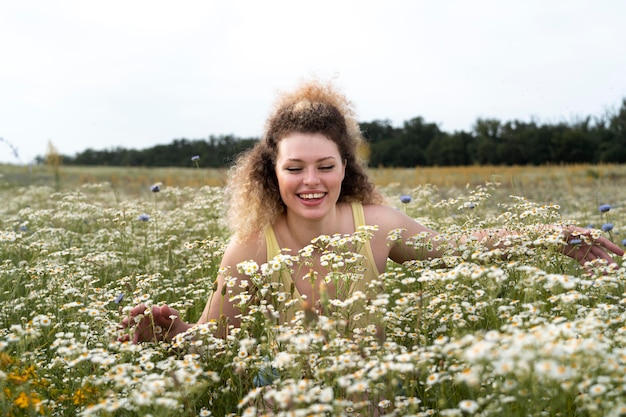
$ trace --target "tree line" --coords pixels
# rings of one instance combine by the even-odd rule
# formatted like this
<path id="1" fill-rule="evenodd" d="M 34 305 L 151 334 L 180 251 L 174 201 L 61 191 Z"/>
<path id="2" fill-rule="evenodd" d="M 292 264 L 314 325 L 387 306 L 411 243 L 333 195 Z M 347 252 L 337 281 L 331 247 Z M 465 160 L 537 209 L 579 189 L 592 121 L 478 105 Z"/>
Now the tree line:
<path id="1" fill-rule="evenodd" d="M 216 136 L 212 135 L 207 139 L 175 139 L 171 144 L 158 145 L 140 150 L 119 147 L 102 150 L 88 149 L 72 157 L 63 155 L 63 164 L 67 165 L 153 167 L 181 167 L 190 166 L 196 163 L 190 159 L 197 155 L 199 166 L 217 168 L 228 166 L 240 152 L 252 147 L 259 140 L 255 138 L 247 139 L 241 139 L 231 135 Z M 46 158 L 37 158 L 37 162 L 43 162 Z"/>
<path id="2" fill-rule="evenodd" d="M 589 116 L 572 122 L 544 123 L 517 120 L 504 122 L 496 119 L 478 119 L 470 131 L 444 132 L 434 123 L 428 123 L 421 116 L 405 121 L 401 127 L 394 127 L 388 119 L 359 123 L 368 147 L 368 165 L 375 167 L 453 166 L 474 165 L 528 165 L 590 163 L 626 163 L 626 97 L 617 111 L 595 118 Z M 159 145 L 141 150 L 118 148 L 103 150 L 88 149 L 73 156 L 62 156 L 63 164 L 72 165 L 144 166 L 149 167 L 182 166 L 192 166 L 196 163 L 203 167 L 219 168 L 228 166 L 239 153 L 253 146 L 258 138 L 238 138 L 232 135 L 212 136 L 207 139 L 176 139 L 168 145 Z M 38 162 L 44 162 L 45 158 L 39 157 Z"/>

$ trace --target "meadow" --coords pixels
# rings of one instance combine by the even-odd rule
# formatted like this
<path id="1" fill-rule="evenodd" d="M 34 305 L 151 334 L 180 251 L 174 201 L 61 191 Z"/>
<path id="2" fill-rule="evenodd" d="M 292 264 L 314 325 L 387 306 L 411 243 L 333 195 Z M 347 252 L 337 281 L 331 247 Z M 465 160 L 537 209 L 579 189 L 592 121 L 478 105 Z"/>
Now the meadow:
<path id="1" fill-rule="evenodd" d="M 290 303 L 290 289 L 266 283 L 270 271 L 305 267 L 307 253 L 285 253 L 266 265 L 241 264 L 250 280 L 240 286 L 236 300 L 242 307 L 242 326 L 224 339 L 214 337 L 215 322 L 200 326 L 168 343 L 120 343 L 118 323 L 136 303 L 172 305 L 189 321 L 196 321 L 211 294 L 222 254 L 229 237 L 223 221 L 222 187 L 227 173 L 218 170 L 0 166 L 0 413 L 9 416 L 415 416 L 626 416 L 626 265 L 617 257 L 615 265 L 591 264 L 584 268 L 559 253 L 563 237 L 545 224 L 579 224 L 622 244 L 626 233 L 626 166 L 596 166 L 415 168 L 403 170 L 373 169 L 370 173 L 389 203 L 454 241 L 458 236 L 482 228 L 506 228 L 522 232 L 497 250 L 488 250 L 476 242 L 450 247 L 450 253 L 440 259 L 389 265 L 364 293 L 349 291 L 360 275 L 345 245 L 368 238 L 368 229 L 349 236 L 327 236 L 313 243 L 330 258 L 328 278 L 352 295 L 343 299 L 323 298 L 324 316 L 305 308 L 292 325 L 277 325 L 274 313 Z M 426 245 L 416 236 L 414 246 Z"/>

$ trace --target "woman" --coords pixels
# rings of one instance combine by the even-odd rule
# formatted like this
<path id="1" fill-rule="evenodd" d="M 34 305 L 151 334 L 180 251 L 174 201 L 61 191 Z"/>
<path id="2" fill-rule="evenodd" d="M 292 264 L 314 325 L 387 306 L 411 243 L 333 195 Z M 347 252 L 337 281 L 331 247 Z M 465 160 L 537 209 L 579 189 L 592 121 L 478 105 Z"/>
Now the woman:
<path id="1" fill-rule="evenodd" d="M 408 260 L 435 258 L 443 255 L 443 246 L 438 244 L 437 234 L 396 209 L 382 205 L 383 199 L 369 180 L 357 153 L 362 140 L 351 103 L 329 84 L 308 81 L 291 93 L 281 95 L 267 122 L 263 138 L 252 150 L 240 156 L 232 171 L 226 193 L 229 205 L 228 216 L 234 235 L 223 256 L 221 267 L 238 281 L 246 277 L 236 269 L 241 262 L 253 261 L 260 265 L 267 262 L 280 252 L 280 248 L 291 248 L 293 253 L 304 248 L 320 235 L 353 234 L 360 225 L 375 225 L 371 238 L 359 251 L 363 256 L 364 282 L 384 271 L 388 259 L 401 263 Z M 168 339 L 194 326 L 183 321 L 176 310 L 165 305 L 151 307 L 152 318 L 144 317 L 137 323 L 132 342 Z M 205 323 L 213 320 L 228 323 L 220 327 L 220 335 L 226 335 L 229 326 L 239 326 L 238 310 L 229 299 L 225 286 L 226 274 L 217 277 L 217 285 L 198 323 Z M 290 277 L 282 276 L 284 286 L 294 288 L 294 298 L 313 300 L 319 299 L 319 285 L 327 270 L 320 264 L 319 253 L 314 255 L 310 269 L 303 268 Z M 589 244 L 565 245 L 563 252 L 582 263 L 597 259 L 613 262 L 611 254 L 624 255 L 619 247 L 602 236 Z M 500 231 L 482 231 L 473 235 L 489 247 L 497 246 L 499 238 L 512 232 Z M 433 243 L 428 251 L 419 251 L 404 242 L 419 233 Z M 128 327 L 135 317 L 145 312 L 145 305 L 139 305 L 131 310 L 129 319 L 123 320 L 122 327 Z M 387 237 L 391 231 L 404 230 L 397 244 L 390 245 Z M 589 230 L 569 227 L 563 231 L 566 239 L 572 234 L 589 234 Z M 152 332 L 152 322 L 167 331 L 156 335 Z M 326 291 L 335 296 L 337 290 L 330 283 Z M 288 320 L 291 316 L 283 315 L 282 320 Z"/>

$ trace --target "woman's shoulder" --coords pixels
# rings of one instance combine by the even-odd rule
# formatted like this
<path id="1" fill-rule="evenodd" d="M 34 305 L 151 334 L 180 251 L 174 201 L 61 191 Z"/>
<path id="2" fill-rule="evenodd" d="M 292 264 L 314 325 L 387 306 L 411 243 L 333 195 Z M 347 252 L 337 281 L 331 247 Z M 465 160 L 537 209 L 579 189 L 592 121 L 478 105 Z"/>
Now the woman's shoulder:
<path id="1" fill-rule="evenodd" d="M 406 229 L 412 231 L 423 228 L 423 226 L 418 223 L 413 219 L 398 209 L 393 207 L 381 204 L 363 204 L 363 208 L 366 224 L 378 226 L 380 231 L 388 232 L 395 229 Z"/>
<path id="2" fill-rule="evenodd" d="M 402 214 L 398 209 L 382 204 L 378 204 L 374 203 L 368 204 L 362 203 L 363 209 L 366 218 L 369 216 L 390 216 L 394 217 L 398 214 Z"/>
<path id="3" fill-rule="evenodd" d="M 258 263 L 262 263 L 266 261 L 266 255 L 267 247 L 263 229 L 252 233 L 246 236 L 233 236 L 228 245 L 224 254 L 224 260 L 228 263 L 248 261 L 252 260 Z"/>

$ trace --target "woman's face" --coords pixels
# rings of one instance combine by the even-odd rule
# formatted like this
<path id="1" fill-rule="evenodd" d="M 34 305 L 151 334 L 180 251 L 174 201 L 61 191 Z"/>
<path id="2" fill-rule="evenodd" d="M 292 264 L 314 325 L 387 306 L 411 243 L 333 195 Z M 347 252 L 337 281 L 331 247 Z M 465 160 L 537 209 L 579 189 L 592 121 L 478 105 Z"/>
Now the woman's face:
<path id="1" fill-rule="evenodd" d="M 313 220 L 322 218 L 335 206 L 340 194 L 341 186 L 345 173 L 345 166 L 336 143 L 319 133 L 296 133 L 285 136 L 279 143 L 276 164 L 276 173 L 281 197 L 287 208 L 288 212 Z"/>

